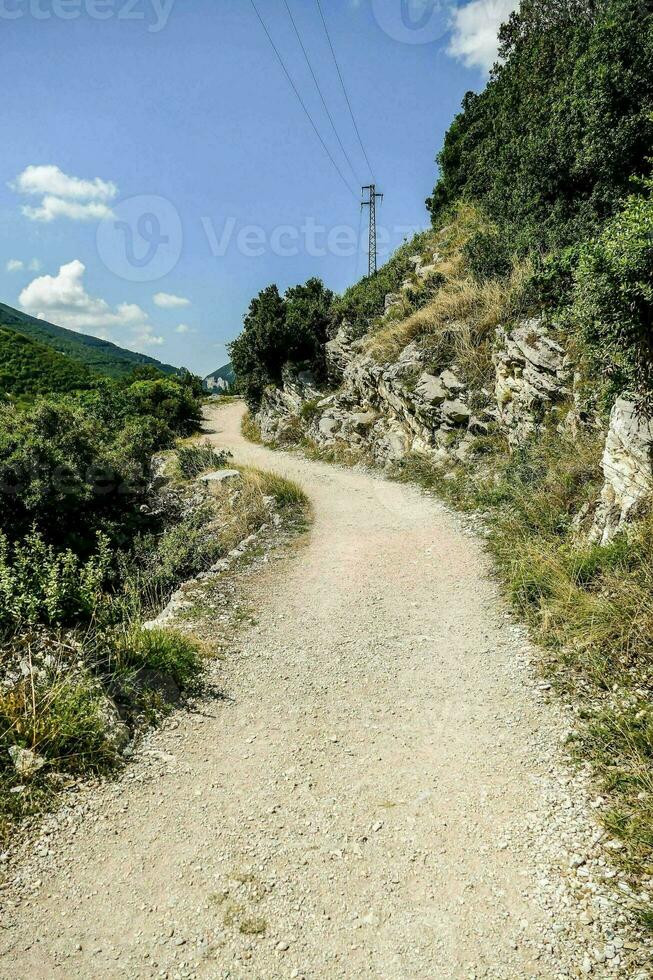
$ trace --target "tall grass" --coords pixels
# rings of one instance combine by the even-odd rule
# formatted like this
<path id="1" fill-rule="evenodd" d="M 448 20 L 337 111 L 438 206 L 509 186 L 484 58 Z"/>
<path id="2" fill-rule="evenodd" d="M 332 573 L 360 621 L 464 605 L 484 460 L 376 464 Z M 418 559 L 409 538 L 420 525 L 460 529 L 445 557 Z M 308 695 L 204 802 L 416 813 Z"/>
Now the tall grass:
<path id="1" fill-rule="evenodd" d="M 439 371 L 455 362 L 465 382 L 481 388 L 492 379 L 492 346 L 496 327 L 513 314 L 526 281 L 532 272 L 530 262 L 514 260 L 511 274 L 504 279 L 486 278 L 479 280 L 472 274 L 465 256 L 465 247 L 470 238 L 492 227 L 480 211 L 470 205 L 460 205 L 452 216 L 451 222 L 437 232 L 433 279 L 440 288 L 432 289 L 428 281 L 418 284 L 412 312 L 398 318 L 394 311 L 371 330 L 367 337 L 366 348 L 370 355 L 381 363 L 394 362 L 408 344 L 417 340 L 426 354 L 426 360 L 432 370 Z M 420 302 L 419 290 L 429 296 L 427 302 Z M 396 307 L 405 313 L 405 299 Z"/>

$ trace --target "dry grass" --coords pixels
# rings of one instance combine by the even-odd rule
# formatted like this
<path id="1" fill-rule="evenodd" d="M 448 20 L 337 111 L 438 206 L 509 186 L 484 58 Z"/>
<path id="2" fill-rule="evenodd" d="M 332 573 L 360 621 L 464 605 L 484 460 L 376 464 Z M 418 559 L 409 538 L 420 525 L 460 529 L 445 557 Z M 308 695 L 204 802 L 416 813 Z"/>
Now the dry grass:
<path id="1" fill-rule="evenodd" d="M 506 280 L 495 279 L 479 282 L 466 272 L 462 249 L 471 236 L 490 227 L 478 210 L 469 205 L 461 205 L 451 224 L 441 230 L 436 237 L 436 247 L 439 257 L 435 264 L 435 271 L 445 282 L 424 306 L 402 319 L 393 315 L 367 336 L 367 352 L 380 363 L 388 363 L 396 360 L 407 345 L 416 340 L 425 349 L 434 369 L 457 364 L 464 378 L 471 384 L 484 384 L 491 374 L 491 346 L 495 329 L 512 313 L 514 303 L 531 271 L 530 263 L 525 262 L 515 263 L 511 276 Z M 429 289 L 427 282 L 421 285 L 424 290 Z"/>
<path id="2" fill-rule="evenodd" d="M 241 434 L 249 441 L 256 444 L 263 444 L 260 429 L 249 409 L 244 415 L 241 424 Z"/>

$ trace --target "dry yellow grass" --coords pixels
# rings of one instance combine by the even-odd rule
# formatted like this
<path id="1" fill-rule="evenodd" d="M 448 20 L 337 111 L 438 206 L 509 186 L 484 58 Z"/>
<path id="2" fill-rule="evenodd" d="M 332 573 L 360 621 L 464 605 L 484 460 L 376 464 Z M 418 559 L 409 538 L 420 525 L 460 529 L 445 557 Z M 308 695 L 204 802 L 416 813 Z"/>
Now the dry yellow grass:
<path id="1" fill-rule="evenodd" d="M 380 363 L 395 361 L 409 343 L 419 340 L 435 365 L 446 366 L 454 360 L 470 383 L 483 382 L 491 366 L 489 341 L 495 329 L 509 314 L 513 299 L 531 270 L 529 263 L 516 263 L 510 279 L 479 282 L 466 272 L 463 248 L 470 237 L 491 227 L 481 213 L 471 205 L 461 203 L 451 223 L 436 233 L 433 244 L 439 257 L 435 264 L 435 272 L 445 279 L 443 285 L 425 306 L 403 318 L 391 317 L 367 338 L 367 352 Z"/>
<path id="2" fill-rule="evenodd" d="M 448 279 L 430 303 L 405 319 L 397 322 L 390 322 L 368 337 L 367 350 L 374 359 L 382 363 L 396 360 L 404 348 L 413 341 L 419 340 L 432 360 L 443 367 L 455 360 L 468 382 L 483 381 L 491 364 L 489 344 L 495 329 L 507 315 L 511 300 L 528 272 L 526 265 L 516 265 L 510 279 L 505 281 L 495 280 L 480 283 L 470 277 Z"/>

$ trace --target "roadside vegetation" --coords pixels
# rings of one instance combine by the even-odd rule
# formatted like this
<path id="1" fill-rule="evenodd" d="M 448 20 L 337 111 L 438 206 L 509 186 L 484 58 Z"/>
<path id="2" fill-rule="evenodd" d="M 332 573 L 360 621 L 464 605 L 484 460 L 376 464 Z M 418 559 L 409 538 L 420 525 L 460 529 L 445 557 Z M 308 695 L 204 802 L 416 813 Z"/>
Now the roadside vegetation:
<path id="1" fill-rule="evenodd" d="M 117 380 L 94 377 L 74 363 L 23 337 L 3 369 L 12 381 L 0 406 L 0 846 L 18 820 L 47 806 L 58 790 L 89 774 L 105 772 L 121 763 L 136 734 L 201 684 L 203 664 L 211 650 L 188 633 L 173 629 L 145 629 L 142 624 L 156 616 L 182 582 L 206 571 L 270 518 L 270 499 L 278 514 L 303 517 L 307 504 L 298 488 L 264 474 L 244 470 L 235 492 L 224 484 L 197 482 L 204 473 L 224 468 L 229 456 L 197 440 L 203 395 L 200 380 L 187 373 L 166 377 L 152 367 L 138 368 L 130 377 Z"/>

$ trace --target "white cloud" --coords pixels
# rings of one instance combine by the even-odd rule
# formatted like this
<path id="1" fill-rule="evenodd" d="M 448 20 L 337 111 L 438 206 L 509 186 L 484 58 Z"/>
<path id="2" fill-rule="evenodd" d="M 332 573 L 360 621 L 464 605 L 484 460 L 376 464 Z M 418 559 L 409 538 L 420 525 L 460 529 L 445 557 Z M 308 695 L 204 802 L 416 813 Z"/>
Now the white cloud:
<path id="1" fill-rule="evenodd" d="M 515 0 L 472 0 L 464 6 L 457 8 L 453 14 L 452 25 L 452 35 L 447 52 L 470 68 L 479 68 L 488 72 L 496 60 L 498 49 L 498 32 L 501 25 L 519 5 Z"/>
<path id="2" fill-rule="evenodd" d="M 153 300 L 156 306 L 161 308 L 168 309 L 190 306 L 192 302 L 187 298 L 174 295 L 163 292 L 160 292 L 154 295 Z"/>
<path id="3" fill-rule="evenodd" d="M 77 221 L 98 220 L 111 215 L 110 201 L 116 197 L 118 189 L 114 183 L 97 178 L 90 180 L 67 175 L 54 165 L 38 166 L 30 165 L 22 172 L 10 186 L 18 193 L 42 198 L 39 206 L 24 205 L 22 209 L 23 214 L 31 220 L 42 222 L 49 222 L 62 217 Z"/>
<path id="4" fill-rule="evenodd" d="M 19 303 L 24 311 L 41 319 L 45 319 L 72 330 L 89 333 L 119 343 L 140 346 L 158 345 L 164 343 L 163 338 L 156 335 L 147 315 L 138 305 L 123 303 L 113 308 L 104 300 L 87 294 L 83 281 L 86 266 L 78 259 L 61 266 L 56 276 L 46 275 L 34 279 L 20 294 Z"/>
<path id="5" fill-rule="evenodd" d="M 189 333 L 191 328 L 186 324 L 179 324 L 176 329 L 176 333 L 183 335 Z"/>
<path id="6" fill-rule="evenodd" d="M 39 207 L 23 206 L 22 213 L 31 220 L 49 223 L 59 217 L 66 217 L 72 220 L 82 221 L 91 220 L 99 220 L 112 214 L 111 208 L 105 204 L 97 202 L 82 203 L 75 201 L 71 201 L 49 195 L 44 197 Z"/>
<path id="7" fill-rule="evenodd" d="M 41 261 L 37 258 L 33 258 L 29 264 L 29 271 L 36 272 L 40 271 L 42 265 Z"/>
<path id="8" fill-rule="evenodd" d="M 6 271 L 11 273 L 23 270 L 24 264 L 22 260 L 14 259 L 9 259 L 6 264 Z"/>
<path id="9" fill-rule="evenodd" d="M 117 186 L 112 182 L 97 178 L 90 180 L 69 176 L 62 172 L 59 167 L 52 165 L 35 166 L 31 164 L 15 180 L 14 187 L 19 193 L 34 195 L 52 195 L 63 198 L 81 201 L 102 201 L 106 202 L 114 199 L 118 192 Z"/>

